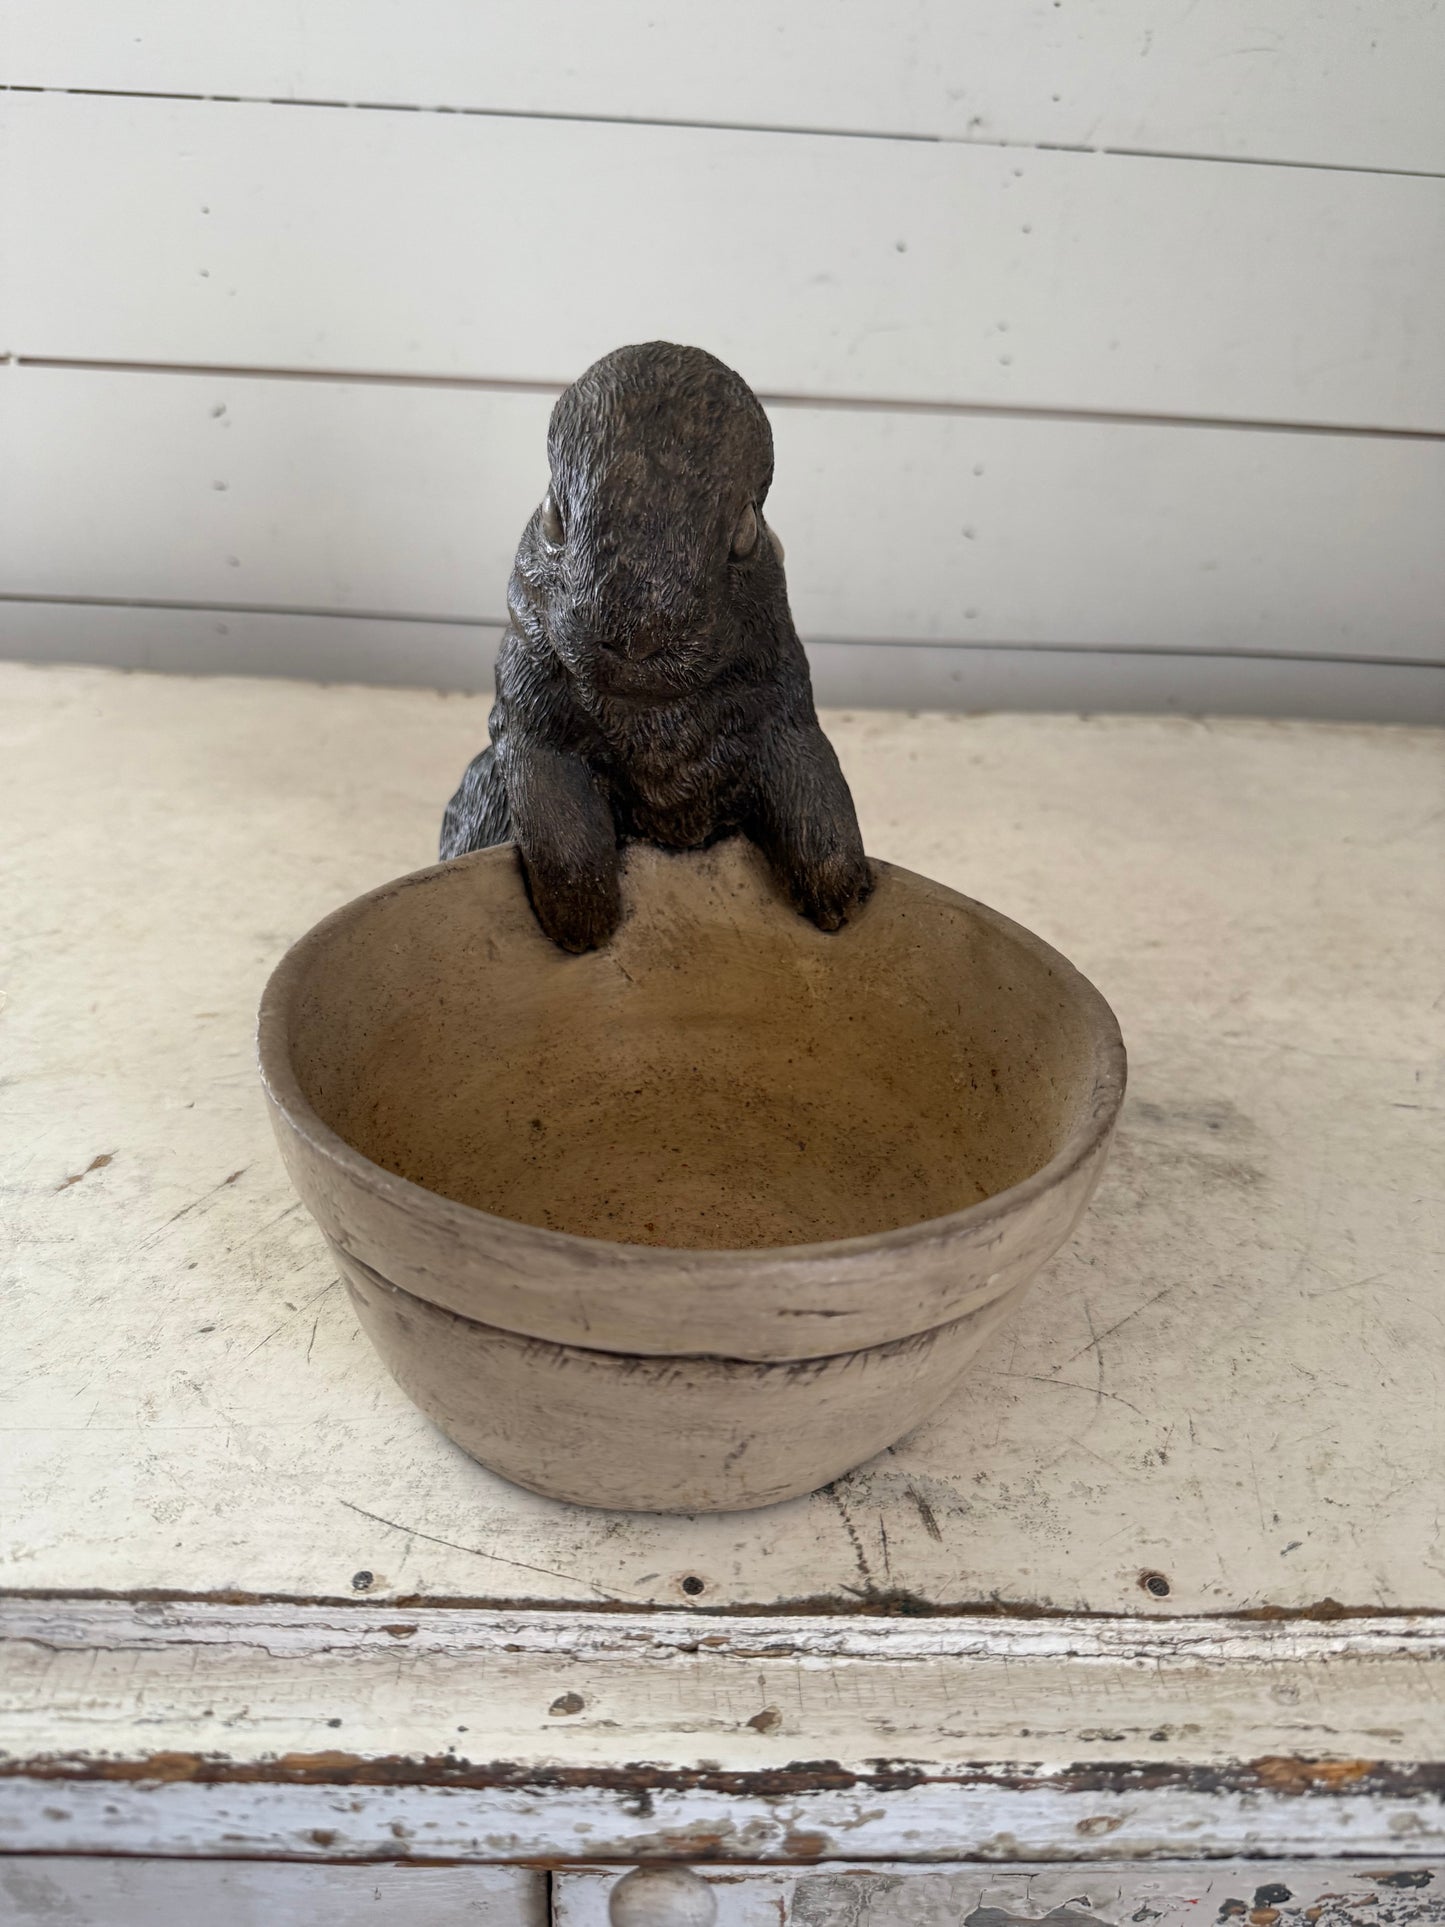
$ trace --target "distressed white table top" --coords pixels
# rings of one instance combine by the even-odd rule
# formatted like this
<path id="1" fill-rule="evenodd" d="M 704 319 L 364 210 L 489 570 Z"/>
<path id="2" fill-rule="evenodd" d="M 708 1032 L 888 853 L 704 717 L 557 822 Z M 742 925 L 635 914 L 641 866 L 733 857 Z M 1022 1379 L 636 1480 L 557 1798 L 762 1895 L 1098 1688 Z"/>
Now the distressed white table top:
<path id="1" fill-rule="evenodd" d="M 358 1332 L 317 1233 L 291 1195 L 265 1124 L 253 1063 L 252 1018 L 263 978 L 288 941 L 340 900 L 431 859 L 440 806 L 485 729 L 486 701 L 410 692 L 3 667 L 4 849 L 0 854 L 5 1393 L 0 1583 L 11 1588 L 492 1601 L 851 1606 L 900 1594 L 941 1607 L 993 1601 L 1167 1615 L 1278 1606 L 1445 1608 L 1441 1065 L 1445 907 L 1445 739 L 1430 731 L 1129 718 L 831 716 L 871 850 L 969 891 L 1035 928 L 1078 962 L 1114 1003 L 1132 1053 L 1131 1094 L 1114 1157 L 1087 1220 L 948 1409 L 895 1451 L 819 1496 L 761 1514 L 694 1520 L 587 1514 L 526 1496 L 467 1461 L 407 1403 Z M 1144 1571 L 1167 1575 L 1167 1598 L 1140 1590 Z"/>

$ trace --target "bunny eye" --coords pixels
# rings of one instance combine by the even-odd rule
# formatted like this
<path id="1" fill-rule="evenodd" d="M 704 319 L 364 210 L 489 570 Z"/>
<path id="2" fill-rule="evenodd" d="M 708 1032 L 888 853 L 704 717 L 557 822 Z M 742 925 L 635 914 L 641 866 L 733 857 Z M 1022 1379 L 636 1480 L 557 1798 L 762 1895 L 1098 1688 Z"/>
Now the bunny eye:
<path id="1" fill-rule="evenodd" d="M 565 533 L 561 516 L 552 490 L 550 486 L 541 505 L 540 516 L 541 530 L 546 541 L 553 546 L 559 546 L 564 542 Z"/>
<path id="2" fill-rule="evenodd" d="M 759 532 L 759 524 L 756 511 L 751 503 L 744 510 L 734 533 L 731 546 L 731 555 L 738 560 L 750 555 L 756 546 Z"/>

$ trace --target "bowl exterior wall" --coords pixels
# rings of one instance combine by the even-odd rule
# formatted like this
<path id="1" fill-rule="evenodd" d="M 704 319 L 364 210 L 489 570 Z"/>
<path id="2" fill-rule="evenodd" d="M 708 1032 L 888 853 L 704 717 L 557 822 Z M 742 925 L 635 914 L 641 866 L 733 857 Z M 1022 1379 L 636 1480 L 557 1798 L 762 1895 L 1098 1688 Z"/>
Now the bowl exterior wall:
<path id="1" fill-rule="evenodd" d="M 949 1396 L 978 1348 L 1021 1299 L 1028 1277 L 981 1309 L 903 1341 L 819 1359 L 766 1362 L 697 1357 L 628 1356 L 568 1346 L 489 1327 L 416 1298 L 338 1249 L 337 1262 L 361 1324 L 405 1393 L 461 1448 L 504 1477 L 548 1497 L 605 1509 L 690 1513 L 759 1508 L 814 1491 L 898 1441 Z"/>
<path id="2" fill-rule="evenodd" d="M 334 1247 L 414 1296 L 483 1325 L 560 1344 L 625 1354 L 767 1360 L 809 1359 L 858 1351 L 952 1323 L 1013 1295 L 1067 1239 L 1089 1200 L 1107 1153 L 1112 1132 L 1105 1131 L 1052 1186 L 957 1223 L 909 1229 L 868 1240 L 853 1249 L 718 1255 L 704 1250 L 670 1252 L 563 1237 L 466 1209 L 377 1170 L 335 1160 L 272 1100 L 271 1120 L 293 1185 Z"/>

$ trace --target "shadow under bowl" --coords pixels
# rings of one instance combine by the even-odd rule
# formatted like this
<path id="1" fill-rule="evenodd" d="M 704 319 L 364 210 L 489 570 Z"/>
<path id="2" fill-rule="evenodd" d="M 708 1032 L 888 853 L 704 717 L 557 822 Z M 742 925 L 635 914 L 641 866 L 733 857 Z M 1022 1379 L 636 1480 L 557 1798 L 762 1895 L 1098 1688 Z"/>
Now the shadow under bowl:
<path id="1" fill-rule="evenodd" d="M 757 850 L 739 838 L 700 853 L 627 852 L 623 924 L 607 949 L 576 958 L 555 949 L 534 922 L 514 849 L 495 848 L 391 882 L 330 915 L 285 955 L 261 1002 L 260 1057 L 273 1123 L 291 1179 L 329 1241 L 363 1327 L 407 1394 L 467 1452 L 519 1484 L 581 1504 L 678 1513 L 762 1506 L 815 1489 L 896 1441 L 948 1397 L 977 1349 L 1074 1226 L 1098 1177 L 1124 1092 L 1124 1047 L 1108 1004 L 1064 958 L 1012 921 L 929 880 L 879 862 L 874 896 L 842 932 L 824 935 L 782 902 Z"/>

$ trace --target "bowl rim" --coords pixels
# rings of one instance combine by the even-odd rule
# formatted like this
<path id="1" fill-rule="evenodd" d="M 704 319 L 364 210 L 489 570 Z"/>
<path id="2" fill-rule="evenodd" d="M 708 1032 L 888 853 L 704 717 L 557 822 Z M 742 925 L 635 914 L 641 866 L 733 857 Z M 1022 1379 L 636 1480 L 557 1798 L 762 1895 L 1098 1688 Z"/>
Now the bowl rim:
<path id="1" fill-rule="evenodd" d="M 1052 1158 L 1019 1182 L 957 1211 L 861 1235 L 801 1244 L 737 1247 L 644 1245 L 537 1226 L 452 1199 L 376 1164 L 324 1121 L 305 1095 L 292 1063 L 288 1036 L 290 1007 L 303 975 L 334 935 L 371 905 L 446 876 L 506 863 L 520 870 L 518 848 L 509 841 L 426 866 L 374 887 L 328 912 L 287 948 L 267 979 L 258 1010 L 256 1042 L 262 1085 L 274 1109 L 311 1148 L 375 1194 L 405 1210 L 424 1212 L 473 1244 L 478 1233 L 522 1238 L 537 1250 L 605 1259 L 634 1273 L 655 1270 L 670 1284 L 681 1262 L 694 1274 L 699 1270 L 814 1269 L 825 1263 L 851 1269 L 883 1252 L 895 1253 L 977 1232 L 1009 1219 L 1066 1180 L 1107 1145 L 1118 1118 L 1127 1082 L 1127 1054 L 1116 1015 L 1097 987 L 1062 953 L 1010 917 L 925 875 L 871 856 L 869 866 L 979 919 L 1044 963 L 1088 1015 L 1093 1048 L 1093 1084 L 1087 1108 Z"/>

